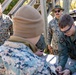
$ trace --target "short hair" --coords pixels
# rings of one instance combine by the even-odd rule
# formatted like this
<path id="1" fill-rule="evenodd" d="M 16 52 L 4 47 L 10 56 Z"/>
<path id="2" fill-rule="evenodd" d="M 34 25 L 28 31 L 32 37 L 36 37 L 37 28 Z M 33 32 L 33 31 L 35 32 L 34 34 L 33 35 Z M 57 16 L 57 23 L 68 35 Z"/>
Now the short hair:
<path id="1" fill-rule="evenodd" d="M 59 27 L 62 28 L 66 27 L 67 25 L 70 26 L 74 24 L 74 19 L 68 14 L 66 14 L 62 16 L 61 17 L 59 21 Z"/>

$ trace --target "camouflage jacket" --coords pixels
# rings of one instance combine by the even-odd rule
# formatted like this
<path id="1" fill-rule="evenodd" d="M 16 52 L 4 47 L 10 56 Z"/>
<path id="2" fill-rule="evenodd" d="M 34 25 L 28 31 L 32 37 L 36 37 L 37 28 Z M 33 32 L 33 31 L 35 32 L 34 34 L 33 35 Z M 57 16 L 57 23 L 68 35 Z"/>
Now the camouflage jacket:
<path id="1" fill-rule="evenodd" d="M 68 59 L 69 56 L 70 58 L 76 60 L 76 31 L 74 36 L 67 36 L 63 34 L 60 35 L 59 40 L 58 46 L 59 50 L 58 48 L 59 52 L 59 65 L 60 65 L 64 68 L 66 63 Z M 70 69 L 72 73 L 76 72 L 76 62 L 72 67 L 68 68 Z"/>
<path id="2" fill-rule="evenodd" d="M 48 33 L 48 44 L 51 44 L 53 48 L 53 50 L 58 50 L 58 39 L 59 35 L 61 32 L 58 26 L 58 20 L 55 18 L 49 22 Z"/>
<path id="3" fill-rule="evenodd" d="M 8 41 L 4 41 L 6 42 L 1 46 L 0 47 L 0 57 L 1 55 L 0 60 L 0 75 L 53 75 L 54 74 L 55 75 L 52 70 L 52 68 L 51 70 L 52 66 L 40 57 L 39 57 L 32 52 L 32 48 L 31 48 L 25 44 L 27 42 L 23 43 L 19 43 L 22 41 L 24 41 L 22 38 L 18 37 L 15 38 L 21 39 L 19 41 L 15 42 L 12 41 L 14 40 L 10 41 L 12 40 Z"/>
<path id="4" fill-rule="evenodd" d="M 6 39 L 8 39 L 10 36 L 11 35 L 13 34 L 13 29 L 12 24 L 13 26 L 12 21 L 9 16 L 8 16 L 4 14 L 2 14 L 2 16 L 0 18 L 0 45 L 2 45 Z"/>

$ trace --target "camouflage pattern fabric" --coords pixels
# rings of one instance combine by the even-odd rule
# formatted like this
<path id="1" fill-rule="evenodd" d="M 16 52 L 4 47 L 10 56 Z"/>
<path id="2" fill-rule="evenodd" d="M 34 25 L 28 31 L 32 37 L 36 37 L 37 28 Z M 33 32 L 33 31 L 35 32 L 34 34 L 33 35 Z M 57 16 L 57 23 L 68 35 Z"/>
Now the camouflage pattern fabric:
<path id="1" fill-rule="evenodd" d="M 49 22 L 48 33 L 48 44 L 50 44 L 52 46 L 53 50 L 58 50 L 58 38 L 60 33 L 61 35 L 61 32 L 58 26 L 58 19 L 55 18 Z"/>
<path id="2" fill-rule="evenodd" d="M 54 74 L 53 70 L 51 65 L 45 61 L 40 57 L 39 57 L 33 53 L 31 49 L 29 47 L 22 43 L 17 42 L 13 42 L 7 41 L 1 46 L 0 47 L 0 55 L 2 59 L 0 59 L 0 64 L 1 66 L 0 67 L 2 67 L 1 70 L 0 75 L 56 75 L 58 74 Z"/>
<path id="3" fill-rule="evenodd" d="M 0 18 L 0 45 L 2 45 L 5 41 L 6 40 L 10 37 L 10 35 L 14 34 L 13 33 L 13 29 L 12 24 L 13 26 L 12 21 L 9 16 L 8 16 L 4 14 L 2 14 L 2 16 Z"/>

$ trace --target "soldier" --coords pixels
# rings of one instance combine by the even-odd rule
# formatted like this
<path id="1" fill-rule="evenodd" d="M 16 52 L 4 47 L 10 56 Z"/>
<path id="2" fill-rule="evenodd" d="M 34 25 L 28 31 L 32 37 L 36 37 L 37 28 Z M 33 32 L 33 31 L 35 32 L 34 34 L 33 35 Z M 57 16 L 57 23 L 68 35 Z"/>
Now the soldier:
<path id="1" fill-rule="evenodd" d="M 44 41 L 39 39 L 44 39 L 42 38 L 41 38 L 41 34 L 44 33 L 44 22 L 42 17 L 38 11 L 32 7 L 28 5 L 27 5 L 25 6 L 20 7 L 13 17 L 13 23 L 14 21 L 13 25 L 14 23 L 13 28 L 13 35 L 1 46 L 0 47 L 0 56 L 2 57 L 2 61 L 0 63 L 3 63 L 1 64 L 0 65 L 0 75 L 57 75 L 52 72 L 54 72 L 53 69 L 51 71 L 52 66 L 44 60 L 41 59 L 43 58 L 38 57 L 35 53 L 38 49 L 42 49 L 41 48 L 42 45 L 43 47 L 44 43 L 41 44 L 40 42 L 38 46 L 38 42 L 40 41 Z M 41 46 L 39 46 L 40 44 Z"/>
<path id="2" fill-rule="evenodd" d="M 56 5 L 52 11 L 53 12 L 55 17 L 54 18 L 54 19 L 49 22 L 48 35 L 48 48 L 50 52 L 50 53 L 57 54 L 58 54 L 58 38 L 60 33 L 61 33 L 58 26 L 58 21 L 64 10 L 63 7 L 62 9 L 60 5 Z"/>
<path id="3" fill-rule="evenodd" d="M 9 35 L 12 35 L 13 34 L 12 21 L 9 16 L 6 15 L 2 13 L 2 7 L 0 2 L 0 47 L 5 41 L 6 40 L 11 36 Z"/>
<path id="4" fill-rule="evenodd" d="M 71 16 L 67 14 L 66 14 L 62 16 L 59 21 L 59 27 L 62 32 L 62 33 L 59 37 L 59 45 L 58 43 L 59 47 L 58 45 L 59 50 L 58 48 L 59 52 L 59 60 L 58 65 L 60 65 L 56 68 L 56 72 L 57 70 L 60 74 L 61 75 L 68 75 L 73 74 L 71 75 L 76 75 L 76 26 L 75 26 L 73 18 Z"/>

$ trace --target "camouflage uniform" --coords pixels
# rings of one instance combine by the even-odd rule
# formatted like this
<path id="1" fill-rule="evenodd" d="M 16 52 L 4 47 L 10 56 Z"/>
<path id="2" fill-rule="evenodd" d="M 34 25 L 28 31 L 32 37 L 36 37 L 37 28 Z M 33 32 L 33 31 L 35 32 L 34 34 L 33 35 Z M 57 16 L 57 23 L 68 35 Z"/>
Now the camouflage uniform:
<path id="1" fill-rule="evenodd" d="M 58 43 L 59 47 L 58 45 L 59 50 L 58 48 L 59 52 L 59 65 L 61 65 L 64 69 L 66 62 L 68 63 L 68 58 L 70 57 L 73 61 L 74 59 L 74 62 L 75 64 L 71 64 L 71 61 L 70 63 L 69 61 L 70 64 L 68 64 L 69 66 L 67 67 L 71 67 L 67 69 L 70 69 L 71 72 L 74 73 L 76 72 L 76 33 L 76 31 L 74 36 L 70 36 L 70 37 L 63 34 L 59 37 L 59 45 Z M 75 75 L 76 75 L 76 74 L 75 74 Z"/>
<path id="2" fill-rule="evenodd" d="M 51 44 L 52 47 L 54 52 L 58 50 L 58 39 L 59 35 L 61 32 L 58 26 L 58 19 L 55 18 L 49 22 L 48 35 L 48 44 Z"/>
<path id="3" fill-rule="evenodd" d="M 27 42 L 23 40 L 23 39 L 19 37 L 15 37 L 16 39 L 15 40 L 13 39 L 9 41 L 5 41 L 5 43 L 1 46 L 0 47 L 0 57 L 1 55 L 0 60 L 0 75 L 56 75 L 52 72 L 54 72 L 52 68 L 54 67 L 47 62 L 33 53 L 32 50 L 33 50 L 33 46 L 30 47 L 30 42 L 29 44 L 28 42 L 29 46 L 25 45 L 27 44 Z"/>
<path id="4" fill-rule="evenodd" d="M 9 16 L 8 16 L 4 14 L 2 14 L 2 16 L 0 18 L 0 45 L 2 45 L 6 39 L 8 39 L 10 36 L 11 35 L 13 34 L 12 22 Z"/>

